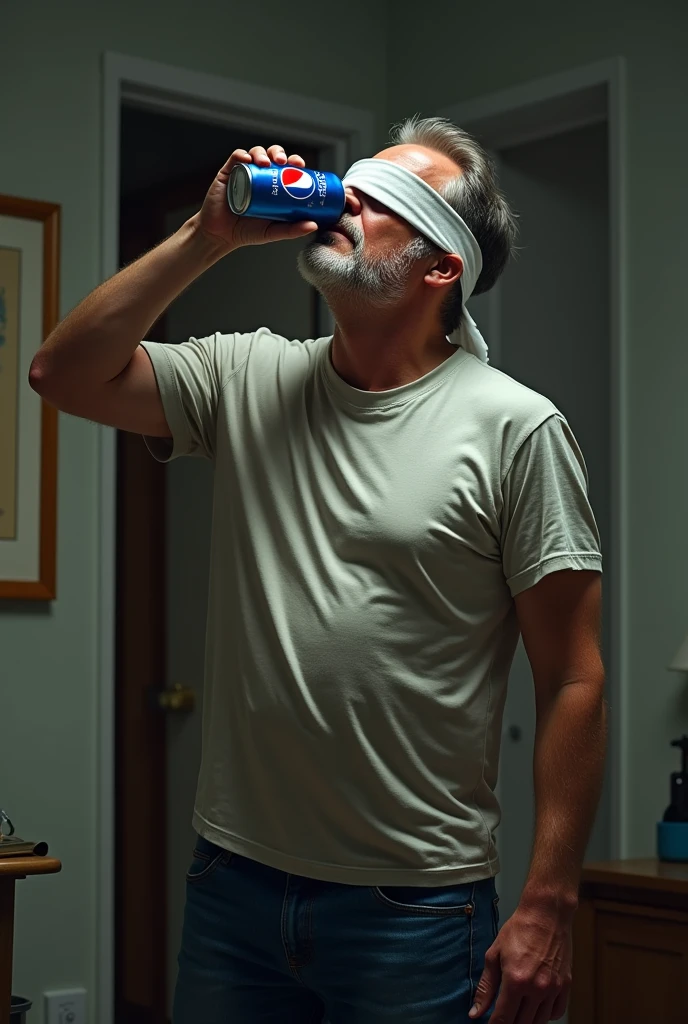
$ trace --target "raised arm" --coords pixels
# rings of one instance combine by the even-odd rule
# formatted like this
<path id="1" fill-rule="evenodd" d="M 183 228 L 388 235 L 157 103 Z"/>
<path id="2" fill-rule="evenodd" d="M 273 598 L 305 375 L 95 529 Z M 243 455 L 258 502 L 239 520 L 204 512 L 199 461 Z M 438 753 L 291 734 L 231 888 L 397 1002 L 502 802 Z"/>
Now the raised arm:
<path id="1" fill-rule="evenodd" d="M 318 228 L 309 221 L 288 224 L 232 215 L 225 195 L 230 169 L 237 161 L 267 166 L 270 162 L 305 166 L 302 158 L 296 155 L 288 158 L 281 146 L 273 146 L 267 151 L 262 147 L 235 151 L 218 173 L 209 190 L 201 210 L 161 244 L 94 290 L 52 332 L 33 360 L 29 376 L 30 386 L 50 403 L 65 412 L 125 430 L 155 436 L 170 436 L 152 365 L 140 343 L 152 325 L 174 299 L 215 262 L 240 246 L 300 237 Z"/>

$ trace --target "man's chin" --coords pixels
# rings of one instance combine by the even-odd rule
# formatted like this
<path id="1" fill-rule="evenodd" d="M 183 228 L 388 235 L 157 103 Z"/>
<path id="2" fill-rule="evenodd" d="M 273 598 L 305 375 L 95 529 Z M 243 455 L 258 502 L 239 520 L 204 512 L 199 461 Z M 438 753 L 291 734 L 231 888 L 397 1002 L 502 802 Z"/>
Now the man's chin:
<path id="1" fill-rule="evenodd" d="M 321 276 L 316 272 L 314 273 L 311 268 L 299 266 L 300 273 L 305 282 L 311 286 L 327 300 L 328 296 L 332 294 L 333 289 L 331 281 L 323 280 Z"/>
<path id="2" fill-rule="evenodd" d="M 338 275 L 333 277 L 325 268 L 318 268 L 303 260 L 298 260 L 298 268 L 302 278 L 318 292 L 328 302 L 349 293 L 350 290 Z"/>

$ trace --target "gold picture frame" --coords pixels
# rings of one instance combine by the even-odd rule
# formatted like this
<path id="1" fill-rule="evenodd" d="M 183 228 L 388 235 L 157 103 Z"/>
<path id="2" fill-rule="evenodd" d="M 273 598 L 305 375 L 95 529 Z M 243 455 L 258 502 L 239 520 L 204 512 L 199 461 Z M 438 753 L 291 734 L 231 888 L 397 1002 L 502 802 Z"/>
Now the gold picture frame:
<path id="1" fill-rule="evenodd" d="M 60 207 L 56 204 L 10 196 L 0 196 L 0 599 L 52 600 L 56 594 L 57 410 L 41 400 L 28 384 L 28 368 L 36 351 L 58 322 Z"/>

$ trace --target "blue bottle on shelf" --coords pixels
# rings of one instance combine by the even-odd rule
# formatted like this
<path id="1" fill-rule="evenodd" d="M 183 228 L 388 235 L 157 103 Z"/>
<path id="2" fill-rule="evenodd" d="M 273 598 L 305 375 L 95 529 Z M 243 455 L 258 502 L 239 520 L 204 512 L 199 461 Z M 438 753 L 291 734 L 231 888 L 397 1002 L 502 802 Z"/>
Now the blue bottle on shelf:
<path id="1" fill-rule="evenodd" d="M 674 862 L 688 862 L 688 736 L 684 735 L 679 739 L 672 742 L 672 746 L 680 748 L 682 752 L 682 771 L 671 774 L 671 802 L 664 815 L 663 821 L 657 823 L 657 840 L 658 856 L 660 860 Z"/>

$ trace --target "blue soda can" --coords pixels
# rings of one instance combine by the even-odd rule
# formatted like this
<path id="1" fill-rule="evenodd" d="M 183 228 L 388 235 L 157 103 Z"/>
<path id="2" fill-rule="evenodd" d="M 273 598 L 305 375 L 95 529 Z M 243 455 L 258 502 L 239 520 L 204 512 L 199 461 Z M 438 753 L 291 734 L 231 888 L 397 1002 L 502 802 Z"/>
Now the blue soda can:
<path id="1" fill-rule="evenodd" d="M 238 163 L 233 167 L 229 177 L 227 193 L 230 208 L 234 214 L 279 221 L 292 222 L 311 220 L 320 225 L 334 224 L 339 220 L 345 210 L 345 191 L 341 180 L 333 173 L 307 169 L 288 165 L 275 165 L 260 167 L 253 164 Z"/>

